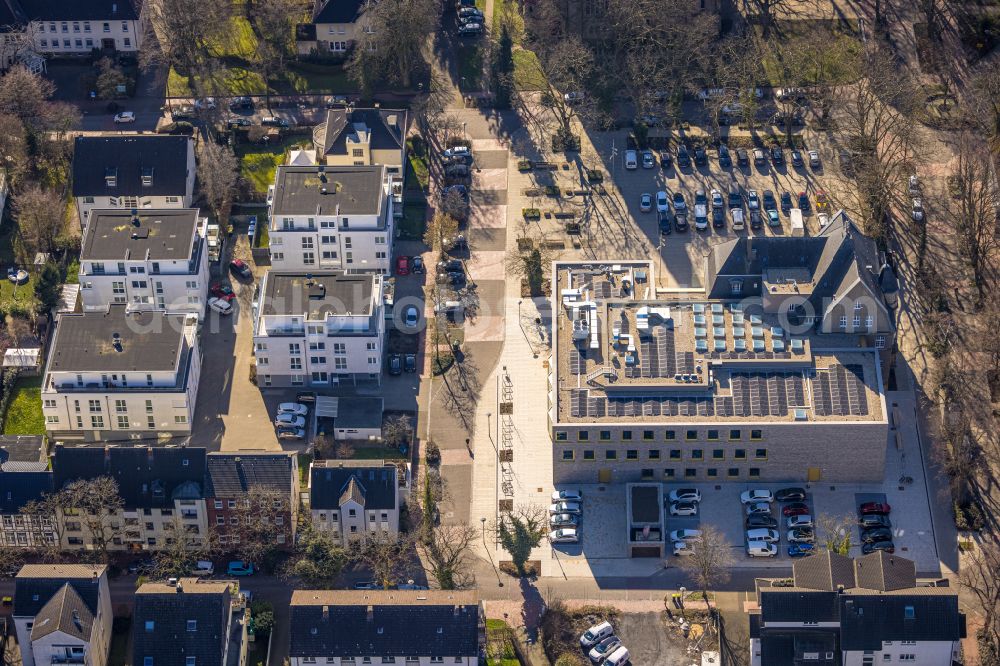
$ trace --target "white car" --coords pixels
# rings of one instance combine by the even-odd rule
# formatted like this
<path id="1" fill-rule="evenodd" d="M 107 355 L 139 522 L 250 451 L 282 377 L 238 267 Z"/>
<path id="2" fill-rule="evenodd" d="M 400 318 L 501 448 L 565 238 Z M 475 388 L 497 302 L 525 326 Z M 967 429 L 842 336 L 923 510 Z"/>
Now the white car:
<path id="1" fill-rule="evenodd" d="M 755 489 L 751 490 L 745 491 L 740 495 L 741 503 L 748 504 L 758 502 L 765 502 L 769 503 L 774 501 L 773 495 L 770 490 L 762 489 Z"/>
<path id="2" fill-rule="evenodd" d="M 289 402 L 279 404 L 277 411 L 277 415 L 286 414 L 292 414 L 292 415 L 305 417 L 308 413 L 308 407 L 300 403 Z"/>
<path id="3" fill-rule="evenodd" d="M 301 416 L 297 416 L 293 414 L 280 414 L 275 417 L 274 425 L 279 427 L 302 428 L 305 426 L 305 419 Z"/>
<path id="4" fill-rule="evenodd" d="M 550 514 L 581 514 L 581 507 L 579 503 L 575 502 L 558 502 L 550 504 L 549 511 Z"/>
<path id="5" fill-rule="evenodd" d="M 684 501 L 680 502 L 675 502 L 670 505 L 669 513 L 673 516 L 692 516 L 697 515 L 698 507 L 698 503 L 691 501 Z"/>
<path id="6" fill-rule="evenodd" d="M 204 99 L 196 99 L 194 102 L 194 107 L 197 109 L 205 109 L 212 110 L 216 108 L 216 100 L 212 97 L 208 97 Z"/>
<path id="7" fill-rule="evenodd" d="M 404 312 L 404 325 L 408 328 L 414 328 L 417 326 L 419 315 L 417 308 L 411 305 L 406 308 Z"/>
<path id="8" fill-rule="evenodd" d="M 821 165 L 820 157 L 818 151 L 814 150 L 809 150 L 808 153 L 809 164 L 812 169 L 818 169 Z"/>
<path id="9" fill-rule="evenodd" d="M 701 502 L 701 494 L 699 490 L 692 488 L 680 488 L 671 491 L 668 496 L 670 502 L 686 501 Z"/>
<path id="10" fill-rule="evenodd" d="M 637 168 L 638 164 L 638 158 L 636 150 L 626 150 L 624 157 L 624 164 L 625 168 L 629 170 L 633 170 Z"/>
<path id="11" fill-rule="evenodd" d="M 788 530 L 787 535 L 787 540 L 791 543 L 815 543 L 815 533 L 809 529 L 801 529 L 796 529 Z"/>
<path id="12" fill-rule="evenodd" d="M 203 560 L 197 561 L 194 569 L 191 575 L 198 576 L 211 576 L 214 572 L 214 565 L 211 561 Z"/>
<path id="13" fill-rule="evenodd" d="M 643 168 L 647 169 L 651 169 L 655 167 L 656 162 L 652 152 L 648 150 L 644 150 L 642 153 L 642 164 Z"/>
<path id="14" fill-rule="evenodd" d="M 113 119 L 115 124 L 126 123 L 134 123 L 136 119 L 134 112 L 129 111 L 125 111 L 116 114 Z"/>
<path id="15" fill-rule="evenodd" d="M 669 211 L 669 206 L 668 197 L 666 191 L 661 190 L 656 193 L 656 206 L 658 213 L 665 213 Z"/>
<path id="16" fill-rule="evenodd" d="M 572 91 L 564 94 L 564 101 L 568 104 L 572 104 L 581 101 L 585 98 L 585 93 L 581 91 Z"/>
<path id="17" fill-rule="evenodd" d="M 555 514 L 550 517 L 549 522 L 551 528 L 570 527 L 576 527 L 579 525 L 580 519 L 579 515 L 569 514 Z"/>
<path id="18" fill-rule="evenodd" d="M 780 539 L 780 534 L 776 529 L 764 528 L 755 528 L 746 531 L 746 540 L 749 542 L 758 541 L 762 541 L 770 543 L 777 543 Z"/>
<path id="19" fill-rule="evenodd" d="M 578 490 L 559 490 L 553 492 L 551 495 L 551 501 L 556 502 L 565 501 L 578 502 L 582 502 L 582 493 Z"/>
<path id="20" fill-rule="evenodd" d="M 767 514 L 771 514 L 771 507 L 769 503 L 765 502 L 755 502 L 746 505 L 746 515 L 751 515 L 760 513 Z"/>
<path id="21" fill-rule="evenodd" d="M 583 647 L 588 649 L 602 640 L 614 634 L 613 626 L 609 622 L 605 621 L 591 627 L 581 635 L 580 642 Z"/>
<path id="22" fill-rule="evenodd" d="M 209 299 L 208 303 L 208 307 L 212 310 L 222 315 L 228 315 L 232 313 L 233 307 L 231 303 L 226 300 L 221 298 L 214 297 Z"/>
<path id="23" fill-rule="evenodd" d="M 921 193 L 920 185 L 918 177 L 914 174 L 909 176 L 908 183 L 908 190 L 910 195 L 915 197 L 920 195 Z"/>
<path id="24" fill-rule="evenodd" d="M 778 552 L 778 546 L 775 544 L 762 541 L 752 541 L 747 543 L 746 548 L 747 555 L 751 557 L 775 557 Z"/>
<path id="25" fill-rule="evenodd" d="M 701 542 L 702 534 L 700 530 L 688 529 L 681 529 L 670 532 L 670 540 L 675 542 L 678 541 L 689 542 L 687 541 Z"/>
<path id="26" fill-rule="evenodd" d="M 711 200 L 713 208 L 724 208 L 724 203 L 723 196 L 720 190 L 712 188 L 711 193 Z"/>
<path id="27" fill-rule="evenodd" d="M 579 539 L 578 531 L 574 528 L 563 528 L 561 529 L 554 530 L 549 533 L 549 539 L 551 543 L 577 543 Z"/>
<path id="28" fill-rule="evenodd" d="M 303 439 L 305 436 L 305 432 L 304 428 L 283 427 L 278 429 L 277 436 L 280 439 Z"/>
<path id="29" fill-rule="evenodd" d="M 472 153 L 468 146 L 454 146 L 443 151 L 442 155 L 447 158 L 450 158 L 462 156 L 468 156 Z"/>
<path id="30" fill-rule="evenodd" d="M 803 515 L 792 516 L 788 517 L 786 522 L 788 529 L 803 528 L 812 528 L 814 524 L 811 515 L 805 514 Z"/>
<path id="31" fill-rule="evenodd" d="M 826 227 L 830 222 L 830 216 L 826 213 L 818 213 L 817 217 L 819 225 L 821 229 Z"/>
<path id="32" fill-rule="evenodd" d="M 640 212 L 650 212 L 652 208 L 652 198 L 651 194 L 647 193 L 643 193 L 640 198 Z"/>
<path id="33" fill-rule="evenodd" d="M 922 200 L 919 198 L 912 198 L 912 219 L 915 221 L 922 221 L 924 217 L 924 212 L 922 204 Z"/>
<path id="34" fill-rule="evenodd" d="M 693 555 L 694 553 L 694 546 L 691 542 L 675 541 L 672 545 L 672 554 L 679 557 Z"/>

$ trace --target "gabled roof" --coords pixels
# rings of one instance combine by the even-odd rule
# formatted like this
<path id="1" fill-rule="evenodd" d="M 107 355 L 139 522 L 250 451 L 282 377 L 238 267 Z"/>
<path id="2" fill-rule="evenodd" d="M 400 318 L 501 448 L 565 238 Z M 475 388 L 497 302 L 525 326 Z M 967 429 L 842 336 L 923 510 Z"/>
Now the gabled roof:
<path id="1" fill-rule="evenodd" d="M 419 656 L 477 656 L 479 649 L 479 604 L 474 592 L 448 591 L 392 591 L 371 593 L 348 591 L 293 591 L 290 619 L 290 657 L 350 656 L 394 657 Z"/>
<path id="2" fill-rule="evenodd" d="M 311 470 L 310 487 L 310 508 L 322 510 L 338 509 L 344 500 L 353 498 L 370 510 L 396 509 L 397 487 L 397 471 L 395 466 L 375 467 L 357 467 L 351 466 L 339 467 L 314 465 Z"/>
<path id="3" fill-rule="evenodd" d="M 891 591 L 916 587 L 916 575 L 915 562 L 906 558 L 898 557 L 879 550 L 854 560 L 856 587 L 882 591 Z"/>
<path id="4" fill-rule="evenodd" d="M 836 591 L 839 587 L 850 588 L 855 587 L 854 564 L 851 558 L 828 551 L 797 560 L 793 565 L 793 574 L 796 587 L 825 591 Z"/>
<path id="5" fill-rule="evenodd" d="M 958 606 L 957 593 L 948 595 L 897 594 L 844 595 L 840 599 L 841 643 L 845 651 L 877 650 L 881 648 L 883 641 L 958 641 L 962 636 L 962 619 Z"/>
<path id="6" fill-rule="evenodd" d="M 89 642 L 94 622 L 94 614 L 71 584 L 65 583 L 50 599 L 35 616 L 31 632 L 31 641 L 38 640 L 57 631 L 85 642 Z"/>
<path id="7" fill-rule="evenodd" d="M 182 136 L 152 135 L 121 135 L 117 136 L 95 136 L 77 137 L 74 143 L 73 176 L 73 193 L 74 197 L 93 196 L 185 196 L 188 174 L 188 152 L 191 138 Z M 143 185 L 143 175 L 150 170 L 152 175 L 151 185 Z M 109 186 L 107 178 L 114 174 L 115 186 Z"/>
<path id="8" fill-rule="evenodd" d="M 158 585 L 140 587 L 135 594 L 135 607 L 133 615 L 133 664 L 142 665 L 145 657 L 152 657 L 154 665 L 165 666 L 185 663 L 185 657 L 194 657 L 197 666 L 223 666 L 223 648 L 229 637 L 226 630 L 229 622 L 231 597 L 228 587 L 215 585 L 198 593 L 193 592 L 199 586 L 191 581 L 183 581 L 183 588 Z M 195 621 L 194 630 L 188 630 L 188 621 Z"/>
<path id="9" fill-rule="evenodd" d="M 36 617 L 63 586 L 67 584 L 71 586 L 90 612 L 96 615 L 99 599 L 101 578 L 108 567 L 104 565 L 59 564 L 61 565 L 24 565 L 15 578 L 15 597 L 13 615 L 19 617 Z"/>
<path id="10" fill-rule="evenodd" d="M 287 494 L 292 491 L 292 473 L 295 462 L 288 453 L 263 454 L 228 454 L 214 453 L 207 456 L 207 468 L 205 490 L 205 497 L 227 497 L 245 494 L 252 488 L 259 487 L 276 490 Z"/>
<path id="11" fill-rule="evenodd" d="M 50 493 L 53 487 L 53 476 L 51 471 L 8 471 L 5 464 L 5 469 L 0 470 L 0 514 L 16 514 L 29 502 L 42 499 L 43 495 Z"/>
<path id="12" fill-rule="evenodd" d="M 25 15 L 34 20 L 138 20 L 138 14 L 131 0 L 10 0 L 22 6 Z"/>
<path id="13" fill-rule="evenodd" d="M 313 23 L 317 24 L 338 23 L 353 23 L 362 13 L 366 0 L 316 0 L 313 16 Z"/>
<path id="14" fill-rule="evenodd" d="M 406 110 L 400 110 L 365 108 L 366 109 L 335 108 L 327 111 L 325 121 L 316 127 L 313 135 L 315 147 L 320 155 L 334 154 L 347 155 L 347 136 L 355 132 L 355 126 L 364 126 L 370 132 L 369 147 L 375 150 L 401 150 L 404 144 L 404 137 L 406 129 Z"/>
<path id="15" fill-rule="evenodd" d="M 782 588 L 761 588 L 760 593 L 761 618 L 765 624 L 776 622 L 836 622 L 838 617 L 838 596 L 836 592 L 801 590 L 790 591 Z"/>
<path id="16" fill-rule="evenodd" d="M 177 448 L 127 447 L 71 447 L 58 446 L 52 458 L 55 485 L 57 489 L 74 480 L 108 476 L 116 481 L 126 509 L 171 507 L 175 499 L 196 499 L 201 497 L 206 468 L 206 452 L 204 448 L 186 447 Z"/>

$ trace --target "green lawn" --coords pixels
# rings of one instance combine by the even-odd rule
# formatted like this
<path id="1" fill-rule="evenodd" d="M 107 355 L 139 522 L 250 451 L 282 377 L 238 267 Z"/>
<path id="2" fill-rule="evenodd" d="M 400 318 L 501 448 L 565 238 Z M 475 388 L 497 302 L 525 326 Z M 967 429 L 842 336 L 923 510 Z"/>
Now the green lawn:
<path id="1" fill-rule="evenodd" d="M 399 224 L 400 234 L 400 238 L 407 240 L 422 240 L 426 224 L 426 202 L 409 202 L 404 204 L 403 209 L 403 216 Z"/>
<path id="2" fill-rule="evenodd" d="M 300 487 L 303 488 L 307 487 L 309 482 L 309 468 L 313 459 L 311 455 L 307 454 L 298 454 L 297 459 L 300 477 Z"/>
<path id="3" fill-rule="evenodd" d="M 837 21 L 817 20 L 779 21 L 766 40 L 760 38 L 760 27 L 757 31 L 762 50 L 765 54 L 762 64 L 768 85 L 778 87 L 792 84 L 811 85 L 841 85 L 853 82 L 858 78 L 856 63 L 863 50 L 863 45 L 857 32 Z M 822 48 L 809 48 L 812 43 L 822 44 Z M 811 54 L 816 57 L 803 57 L 803 54 Z"/>
<path id="4" fill-rule="evenodd" d="M 9 311 L 10 307 L 15 304 L 21 308 L 30 310 L 35 308 L 34 285 L 35 274 L 29 271 L 29 281 L 25 284 L 16 286 L 6 278 L 6 274 L 0 275 L 0 310 Z M 3 220 L 0 224 L 0 264 L 6 267 L 14 266 L 16 262 L 13 249 L 16 226 L 9 217 L 4 216 Z"/>
<path id="5" fill-rule="evenodd" d="M 352 447 L 352 459 L 367 460 L 402 460 L 406 458 L 398 449 L 384 446 L 374 446 L 370 447 Z"/>
<path id="6" fill-rule="evenodd" d="M 413 149 L 413 142 L 410 138 L 407 143 L 408 168 L 406 174 L 406 188 L 412 190 L 423 190 L 427 188 L 429 184 L 429 171 L 426 158 L 426 155 L 417 155 Z"/>
<path id="7" fill-rule="evenodd" d="M 520 91 L 541 90 L 545 89 L 544 75 L 537 57 L 533 51 L 521 48 L 513 50 L 515 88 Z"/>
<path id="8" fill-rule="evenodd" d="M 457 52 L 458 64 L 458 72 L 460 79 L 460 90 L 465 91 L 476 91 L 481 89 L 483 72 L 483 53 L 485 48 L 477 44 L 467 44 L 463 43 L 458 46 Z"/>
<path id="9" fill-rule="evenodd" d="M 8 406 L 3 432 L 4 435 L 45 435 L 45 420 L 42 411 L 42 404 L 40 394 L 42 377 L 21 377 L 15 386 L 14 394 Z"/>
<path id="10" fill-rule="evenodd" d="M 486 619 L 487 648 L 487 666 L 519 666 L 520 662 L 517 658 L 510 636 L 511 629 L 504 620 L 496 619 Z"/>
<path id="11" fill-rule="evenodd" d="M 279 142 L 267 145 L 247 144 L 238 144 L 235 151 L 241 162 L 241 175 L 251 182 L 256 192 L 266 194 L 268 187 L 273 184 L 276 167 L 285 162 L 288 153 L 291 148 L 309 142 L 306 136 L 287 136 Z"/>

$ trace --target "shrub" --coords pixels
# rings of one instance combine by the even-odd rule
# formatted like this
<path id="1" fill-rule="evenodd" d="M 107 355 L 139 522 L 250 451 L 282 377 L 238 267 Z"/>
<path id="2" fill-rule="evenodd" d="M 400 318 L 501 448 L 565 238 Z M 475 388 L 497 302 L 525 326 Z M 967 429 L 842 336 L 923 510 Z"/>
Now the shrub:
<path id="1" fill-rule="evenodd" d="M 254 622 L 256 634 L 259 636 L 266 636 L 270 634 L 274 624 L 274 616 L 273 607 L 270 602 L 262 601 L 254 601 L 251 605 L 251 615 Z"/>
<path id="2" fill-rule="evenodd" d="M 536 208 L 524 208 L 522 212 L 524 219 L 538 221 L 541 217 L 541 211 Z"/>
<path id="3" fill-rule="evenodd" d="M 593 183 L 598 183 L 603 182 L 604 178 L 604 174 L 602 170 L 594 169 L 588 169 L 586 173 L 587 175 L 588 182 Z"/>
<path id="4" fill-rule="evenodd" d="M 585 666 L 584 662 L 580 656 L 571 652 L 564 652 L 556 659 L 554 666 Z"/>
<path id="5" fill-rule="evenodd" d="M 430 465 L 437 465 L 441 459 L 441 454 L 438 445 L 432 441 L 427 443 L 425 456 L 426 462 Z"/>
<path id="6" fill-rule="evenodd" d="M 548 185 L 544 187 L 544 191 L 545 195 L 550 196 L 559 196 L 561 192 L 560 187 L 555 185 Z"/>
<path id="7" fill-rule="evenodd" d="M 529 160 L 518 160 L 518 170 L 522 172 L 530 171 L 532 168 L 532 162 Z"/>

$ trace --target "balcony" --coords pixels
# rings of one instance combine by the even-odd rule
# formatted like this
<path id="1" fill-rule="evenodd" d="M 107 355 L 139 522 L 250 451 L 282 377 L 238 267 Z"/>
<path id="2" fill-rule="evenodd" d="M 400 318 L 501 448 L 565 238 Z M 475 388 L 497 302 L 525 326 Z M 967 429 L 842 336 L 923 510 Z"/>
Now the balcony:
<path id="1" fill-rule="evenodd" d="M 85 656 L 81 654 L 82 655 L 74 655 L 52 656 L 50 660 L 51 664 L 85 664 Z"/>

